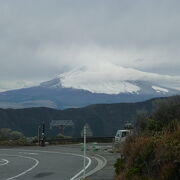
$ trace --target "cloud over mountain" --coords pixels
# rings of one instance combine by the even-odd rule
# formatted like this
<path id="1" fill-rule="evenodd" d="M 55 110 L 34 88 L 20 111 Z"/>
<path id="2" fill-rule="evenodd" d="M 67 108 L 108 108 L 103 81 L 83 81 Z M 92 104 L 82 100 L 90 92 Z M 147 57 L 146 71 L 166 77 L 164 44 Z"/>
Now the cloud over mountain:
<path id="1" fill-rule="evenodd" d="M 141 71 L 131 68 L 125 68 L 121 66 L 107 62 L 105 63 L 97 63 L 93 65 L 77 67 L 71 71 L 64 73 L 58 76 L 63 87 L 72 87 L 72 88 L 88 90 L 92 92 L 100 93 L 115 94 L 126 92 L 126 88 L 128 88 L 130 92 L 138 92 L 140 89 L 136 86 L 132 84 L 128 83 L 131 81 L 145 81 L 160 85 L 162 86 L 174 88 L 180 88 L 180 76 L 176 76 L 162 75 L 154 73 L 150 73 Z"/>
<path id="2" fill-rule="evenodd" d="M 176 0 L 170 0 L 159 1 L 155 0 L 147 1 L 137 0 L 133 2 L 130 0 L 93 0 L 89 1 L 77 0 L 63 0 L 59 1 L 55 0 L 23 1 L 25 0 L 8 1 L 4 0 L 0 2 L 0 64 L 0 89 L 11 89 L 25 87 L 20 82 L 25 82 L 25 84 L 35 84 L 50 79 L 59 74 L 73 69 L 78 65 L 86 65 L 107 62 L 114 63 L 120 66 L 137 70 L 165 75 L 169 75 L 180 76 L 180 59 L 179 61 L 180 53 L 179 49 L 180 45 L 179 31 L 180 33 L 180 1 Z"/>

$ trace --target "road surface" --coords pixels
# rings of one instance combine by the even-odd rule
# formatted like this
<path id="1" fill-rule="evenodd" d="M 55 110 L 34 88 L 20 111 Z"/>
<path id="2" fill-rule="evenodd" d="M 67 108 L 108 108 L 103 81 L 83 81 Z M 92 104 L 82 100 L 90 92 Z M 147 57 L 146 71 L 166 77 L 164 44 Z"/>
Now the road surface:
<path id="1" fill-rule="evenodd" d="M 72 145 L 67 146 L 58 146 L 36 147 L 32 147 L 10 148 L 3 149 L 1 146 L 0 151 L 0 180 L 11 180 L 15 179 L 20 180 L 34 180 L 38 179 L 49 180 L 75 180 L 82 179 L 83 171 L 83 153 L 80 149 L 80 146 Z M 106 164 L 106 159 L 101 156 L 93 154 L 88 156 L 86 160 L 86 174 L 90 175 L 103 168 Z"/>

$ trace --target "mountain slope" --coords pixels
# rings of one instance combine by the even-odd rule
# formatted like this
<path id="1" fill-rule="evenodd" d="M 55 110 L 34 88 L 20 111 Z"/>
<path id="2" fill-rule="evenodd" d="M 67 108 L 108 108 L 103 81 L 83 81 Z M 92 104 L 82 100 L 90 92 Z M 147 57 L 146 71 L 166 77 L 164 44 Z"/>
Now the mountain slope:
<path id="1" fill-rule="evenodd" d="M 47 107 L 64 109 L 74 107 L 81 107 L 86 106 L 92 104 L 107 103 L 130 102 L 136 102 L 145 100 L 156 97 L 164 97 L 173 95 L 180 94 L 180 91 L 175 89 L 169 88 L 162 85 L 163 84 L 168 81 L 176 82 L 176 80 L 179 80 L 178 77 L 174 78 L 173 77 L 165 76 L 149 73 L 142 72 L 137 70 L 126 68 L 121 67 L 109 64 L 106 64 L 102 66 L 92 67 L 84 67 L 78 68 L 66 73 L 62 74 L 55 78 L 49 81 L 44 82 L 37 86 L 17 90 L 13 90 L 0 93 L 0 107 L 5 108 L 9 107 L 13 108 L 36 107 Z M 161 82 L 161 85 L 156 82 Z"/>
<path id="2" fill-rule="evenodd" d="M 113 94 L 93 93 L 85 90 L 69 88 L 56 88 L 40 86 L 11 91 L 3 92 L 5 93 L 0 93 L 0 107 L 5 108 L 9 107 L 12 108 L 36 107 L 47 107 L 64 109 L 74 107 L 81 107 L 92 104 L 107 103 L 131 102 L 137 102 L 145 100 L 156 97 L 163 97 L 178 94 L 178 91 L 166 88 L 166 91 L 160 91 L 159 89 L 165 89 L 156 85 L 156 90 L 152 88 L 152 86 L 145 82 L 139 82 L 135 82 L 141 89 L 138 93 L 129 93 Z M 158 86 L 158 90 L 157 89 Z"/>

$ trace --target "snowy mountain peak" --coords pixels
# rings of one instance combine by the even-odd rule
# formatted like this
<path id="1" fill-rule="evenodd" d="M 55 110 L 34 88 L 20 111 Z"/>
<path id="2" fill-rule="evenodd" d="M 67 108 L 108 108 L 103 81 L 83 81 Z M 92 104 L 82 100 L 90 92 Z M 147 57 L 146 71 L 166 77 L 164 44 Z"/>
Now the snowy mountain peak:
<path id="1" fill-rule="evenodd" d="M 156 86 L 152 86 L 153 89 L 157 91 L 155 92 L 162 93 L 168 93 L 169 91 L 170 90 L 160 87 Z"/>
<path id="2" fill-rule="evenodd" d="M 108 64 L 97 65 L 95 66 L 83 66 L 76 68 L 71 71 L 61 74 L 55 78 L 49 81 L 44 82 L 37 86 L 4 92 L 5 93 L 0 93 L 0 107 L 7 108 L 44 107 L 58 108 L 62 109 L 86 106 L 92 104 L 112 103 L 129 102 L 137 102 L 146 100 L 152 98 L 158 97 L 162 97 L 180 94 L 180 91 L 173 89 L 167 87 L 174 87 L 169 83 L 173 83 L 177 86 L 180 81 L 180 77 L 166 76 L 151 73 L 143 72 L 138 70 L 122 67 L 112 64 Z"/>
<path id="3" fill-rule="evenodd" d="M 179 81 L 180 83 L 180 77 L 176 77 L 160 75 L 159 74 L 143 72 L 135 69 L 122 67 L 114 64 L 108 63 L 101 64 L 97 64 L 94 66 L 81 66 L 74 69 L 68 72 L 61 74 L 54 79 L 40 84 L 43 86 L 53 88 L 69 88 L 85 90 L 89 91 L 93 93 L 116 94 L 126 93 L 137 94 L 144 92 L 149 92 L 149 88 L 153 92 L 165 94 L 169 92 L 168 88 L 165 88 L 165 84 L 171 83 Z"/>

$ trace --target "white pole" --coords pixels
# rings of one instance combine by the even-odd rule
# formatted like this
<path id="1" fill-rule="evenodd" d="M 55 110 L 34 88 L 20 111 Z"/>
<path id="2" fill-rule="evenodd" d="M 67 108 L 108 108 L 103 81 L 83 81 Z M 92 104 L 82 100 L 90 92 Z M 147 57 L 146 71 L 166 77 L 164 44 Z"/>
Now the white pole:
<path id="1" fill-rule="evenodd" d="M 84 126 L 84 168 L 83 179 L 85 180 L 85 174 L 86 160 L 86 126 Z"/>

